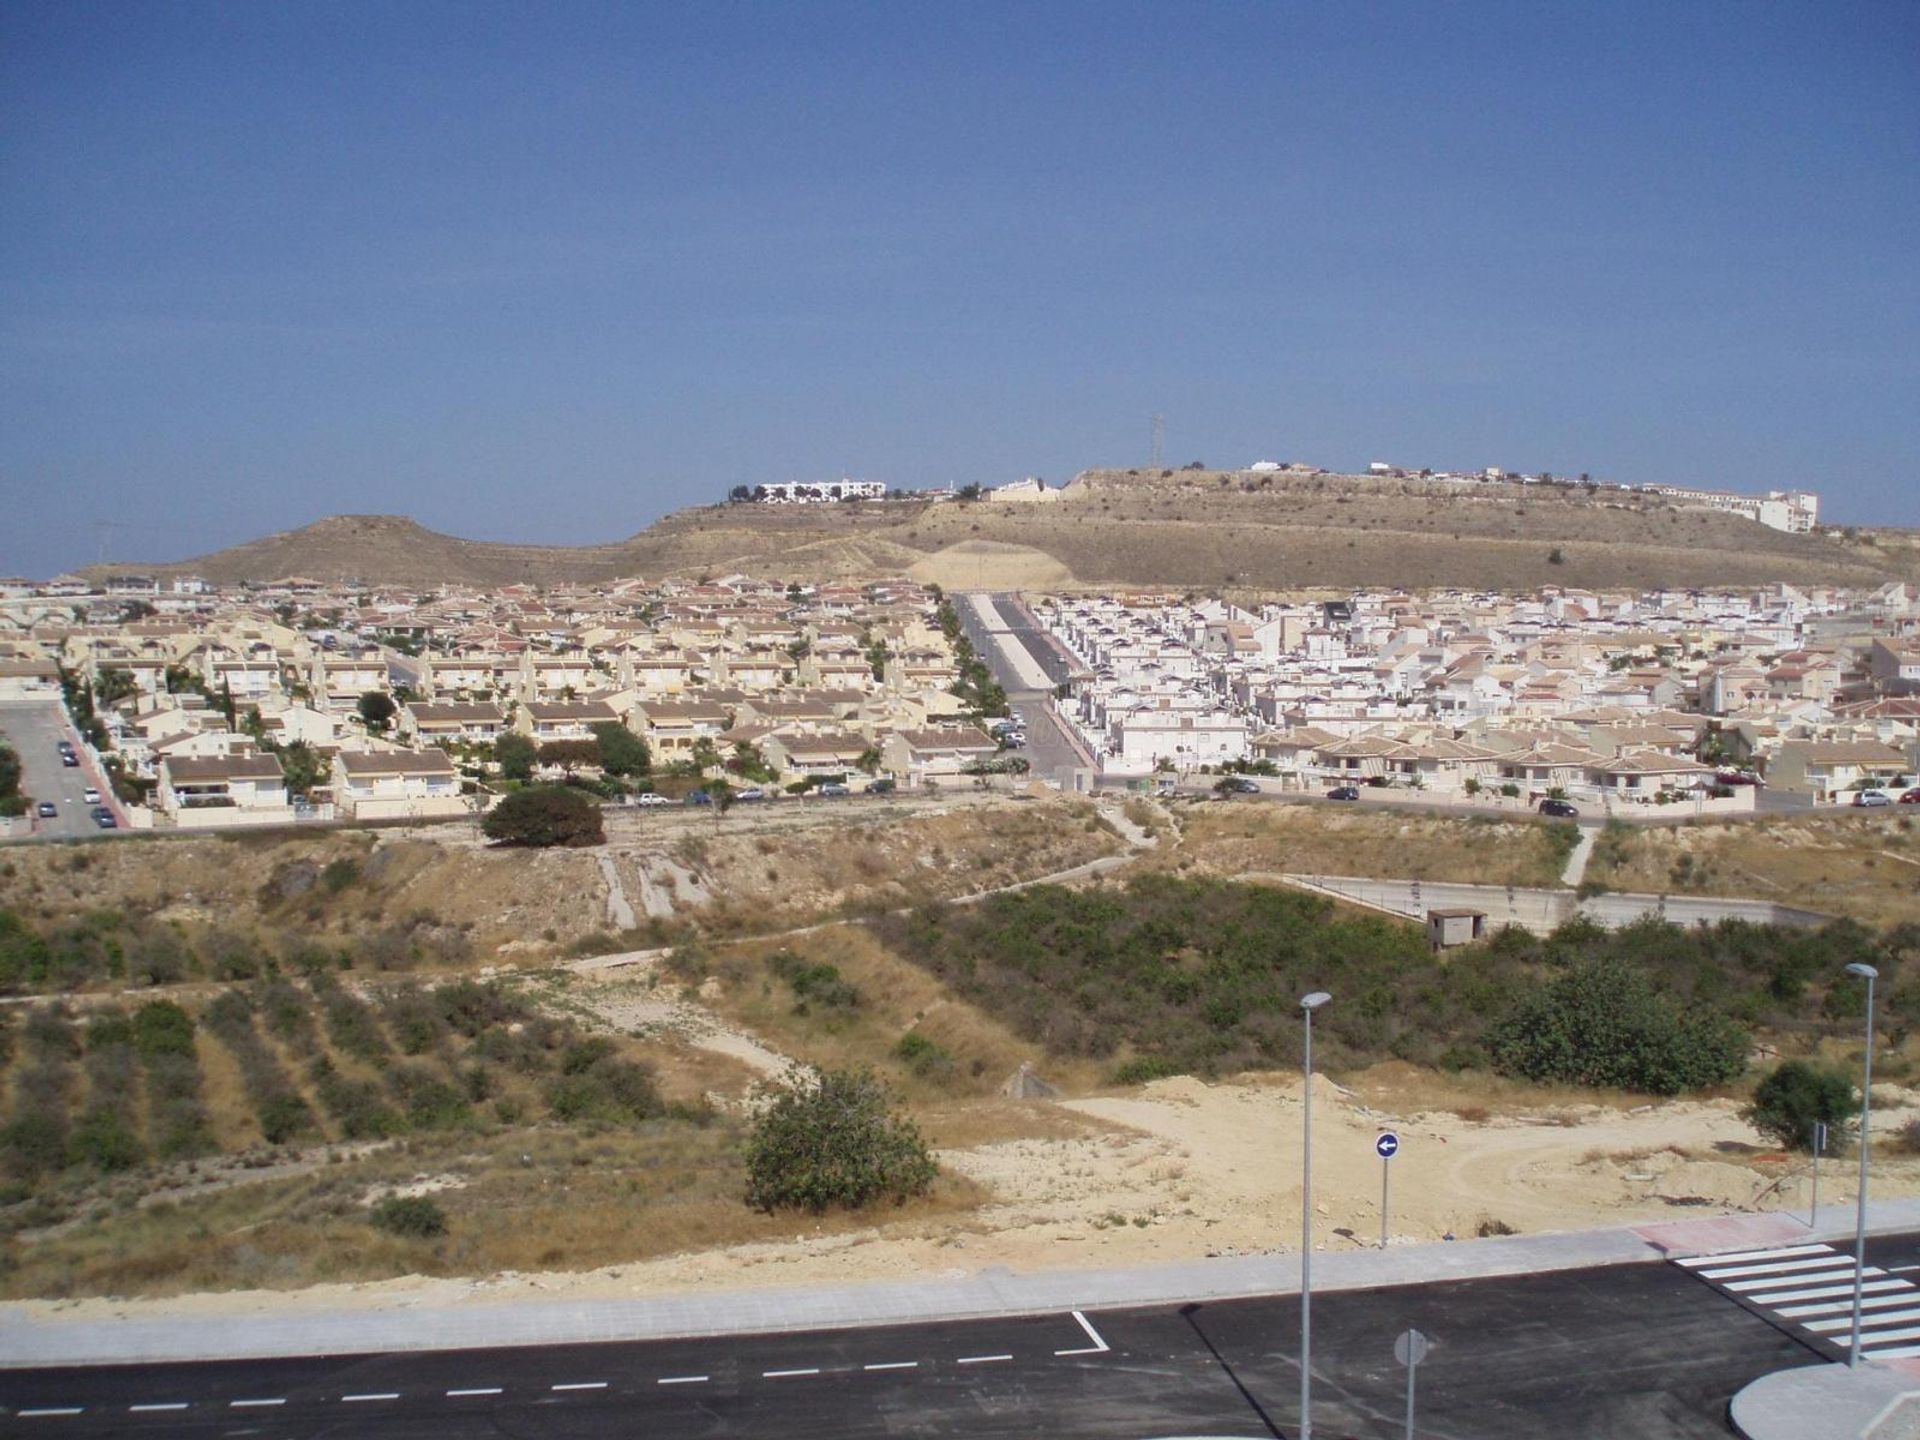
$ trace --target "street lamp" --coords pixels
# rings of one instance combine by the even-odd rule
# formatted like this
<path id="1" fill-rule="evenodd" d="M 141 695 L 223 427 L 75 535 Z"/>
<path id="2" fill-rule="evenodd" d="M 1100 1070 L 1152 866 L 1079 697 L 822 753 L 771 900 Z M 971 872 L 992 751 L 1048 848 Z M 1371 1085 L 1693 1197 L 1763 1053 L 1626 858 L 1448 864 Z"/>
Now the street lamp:
<path id="1" fill-rule="evenodd" d="M 1852 1304 L 1851 1338 L 1848 1365 L 1857 1368 L 1861 1355 L 1862 1303 L 1865 1262 L 1864 1249 L 1868 1184 L 1870 1093 L 1874 1036 L 1874 984 L 1878 977 L 1877 968 L 1856 961 L 1845 966 L 1848 973 L 1864 979 L 1867 987 L 1866 1036 L 1863 1070 L 1861 1119 L 1859 1137 L 1859 1176 L 1856 1215 L 1855 1277 Z"/>
<path id="2" fill-rule="evenodd" d="M 1301 1274 L 1300 1403 L 1300 1440 L 1311 1440 L 1310 1305 L 1311 1301 L 1310 1268 L 1313 1208 L 1311 1173 L 1312 1022 L 1314 1012 L 1332 998 L 1327 992 L 1313 992 L 1301 998 L 1304 1026 L 1303 1076 L 1303 1152 Z"/>

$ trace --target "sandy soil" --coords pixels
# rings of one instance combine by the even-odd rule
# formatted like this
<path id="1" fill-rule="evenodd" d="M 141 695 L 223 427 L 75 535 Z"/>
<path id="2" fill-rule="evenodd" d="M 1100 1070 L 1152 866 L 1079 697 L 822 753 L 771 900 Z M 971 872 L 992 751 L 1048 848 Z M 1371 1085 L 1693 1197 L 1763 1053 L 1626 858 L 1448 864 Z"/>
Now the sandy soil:
<path id="1" fill-rule="evenodd" d="M 1104 1267 L 1290 1249 L 1299 1230 L 1301 1087 L 1297 1078 L 1251 1077 L 1219 1085 L 1178 1077 L 1131 1092 L 1052 1102 L 1081 1122 L 1067 1138 L 1017 1140 L 939 1154 L 942 1163 L 990 1189 L 994 1200 L 964 1221 L 931 1227 L 892 1226 L 670 1257 L 579 1274 L 504 1274 L 478 1280 L 399 1279 L 286 1293 L 238 1292 L 142 1302 L 107 1299 L 18 1303 L 19 1314 L 69 1319 L 137 1314 L 199 1315 L 349 1306 L 385 1309 L 564 1295 L 577 1298 L 964 1275 L 995 1265 L 1019 1271 Z M 1388 1112 L 1321 1078 L 1316 1081 L 1314 1113 L 1317 1248 L 1378 1244 L 1381 1166 L 1371 1145 L 1380 1129 L 1393 1128 L 1404 1142 L 1394 1165 L 1390 1225 L 1392 1243 L 1471 1237 L 1490 1219 L 1524 1232 L 1596 1227 L 1719 1213 L 1788 1209 L 1807 1202 L 1804 1169 L 1768 1152 L 1730 1101 L 1688 1101 L 1627 1110 L 1584 1104 L 1475 1121 L 1447 1111 Z M 1920 1159 L 1890 1156 L 1876 1161 L 1876 1194 L 1920 1194 Z M 1920 1113 L 1920 1093 L 1876 1086 L 1876 1120 L 1885 1135 Z M 1847 1164 L 1835 1158 L 1824 1169 L 1823 1200 L 1840 1204 L 1852 1196 Z"/>

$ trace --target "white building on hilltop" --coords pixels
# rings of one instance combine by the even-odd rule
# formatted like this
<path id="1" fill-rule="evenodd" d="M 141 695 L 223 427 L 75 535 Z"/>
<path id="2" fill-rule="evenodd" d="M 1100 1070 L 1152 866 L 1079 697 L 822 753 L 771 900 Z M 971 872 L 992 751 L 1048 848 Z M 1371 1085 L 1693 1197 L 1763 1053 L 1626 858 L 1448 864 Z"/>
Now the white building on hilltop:
<path id="1" fill-rule="evenodd" d="M 886 493 L 885 482 L 842 479 L 830 482 L 782 482 L 753 486 L 752 499 L 759 503 L 783 504 L 829 503 L 847 500 L 883 499 Z"/>

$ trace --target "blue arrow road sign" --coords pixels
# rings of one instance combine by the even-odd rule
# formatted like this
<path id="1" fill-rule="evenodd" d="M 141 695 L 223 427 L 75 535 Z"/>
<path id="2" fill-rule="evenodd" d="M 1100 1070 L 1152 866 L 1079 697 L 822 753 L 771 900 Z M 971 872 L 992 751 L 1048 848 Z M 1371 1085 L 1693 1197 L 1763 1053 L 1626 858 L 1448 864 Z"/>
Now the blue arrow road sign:
<path id="1" fill-rule="evenodd" d="M 1396 1134 L 1388 1131 L 1378 1136 L 1375 1146 L 1377 1154 L 1384 1160 L 1392 1158 L 1398 1150 L 1400 1142 Z"/>

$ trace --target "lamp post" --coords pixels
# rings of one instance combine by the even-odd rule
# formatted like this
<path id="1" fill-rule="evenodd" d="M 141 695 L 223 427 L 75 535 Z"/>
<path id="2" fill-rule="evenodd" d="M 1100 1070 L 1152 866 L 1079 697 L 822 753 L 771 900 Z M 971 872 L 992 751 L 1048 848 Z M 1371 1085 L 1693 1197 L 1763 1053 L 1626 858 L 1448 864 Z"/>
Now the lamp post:
<path id="1" fill-rule="evenodd" d="M 1868 1184 L 1870 1097 L 1874 1036 L 1874 988 L 1878 975 L 1877 968 L 1857 961 L 1846 966 L 1847 973 L 1865 979 L 1867 988 L 1865 1051 L 1863 1064 L 1862 1105 L 1859 1138 L 1859 1175 L 1856 1214 L 1855 1278 L 1852 1302 L 1852 1321 L 1848 1365 L 1857 1368 L 1861 1355 L 1862 1305 L 1865 1262 L 1864 1249 Z"/>
<path id="2" fill-rule="evenodd" d="M 1300 1404 L 1300 1440 L 1311 1440 L 1311 1410 L 1310 1328 L 1311 1308 L 1310 1264 L 1312 1245 L 1311 1115 L 1312 1049 L 1312 1022 L 1314 1012 L 1332 998 L 1327 992 L 1313 992 L 1300 999 L 1304 1023 L 1303 1076 L 1303 1151 L 1301 1275 Z"/>

